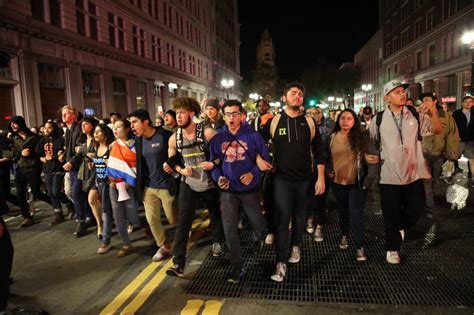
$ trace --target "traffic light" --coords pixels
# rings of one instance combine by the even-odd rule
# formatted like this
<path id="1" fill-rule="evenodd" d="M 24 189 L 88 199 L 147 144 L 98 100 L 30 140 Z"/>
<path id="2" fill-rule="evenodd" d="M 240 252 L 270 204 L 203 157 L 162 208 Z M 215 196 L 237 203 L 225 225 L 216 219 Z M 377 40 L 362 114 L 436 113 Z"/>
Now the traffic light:
<path id="1" fill-rule="evenodd" d="M 315 100 L 311 99 L 309 102 L 309 106 L 315 106 L 316 103 Z"/>

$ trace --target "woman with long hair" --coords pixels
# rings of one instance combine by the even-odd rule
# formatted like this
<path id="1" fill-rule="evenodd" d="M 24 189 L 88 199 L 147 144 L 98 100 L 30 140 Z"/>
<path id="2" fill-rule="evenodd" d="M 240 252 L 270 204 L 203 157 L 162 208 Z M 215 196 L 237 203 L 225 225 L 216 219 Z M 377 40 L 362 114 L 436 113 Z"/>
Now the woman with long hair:
<path id="1" fill-rule="evenodd" d="M 356 261 L 364 261 L 367 259 L 364 248 L 364 228 L 363 215 L 366 191 L 371 185 L 374 178 L 374 165 L 370 166 L 371 170 L 365 173 L 369 164 L 365 164 L 365 159 L 369 150 L 370 143 L 368 136 L 361 127 L 359 119 L 355 112 L 351 109 L 344 109 L 337 117 L 333 131 L 328 142 L 328 152 L 330 167 L 329 177 L 332 179 L 332 188 L 339 210 L 339 219 L 341 234 L 341 240 L 339 246 L 340 250 L 346 250 L 349 246 L 348 239 L 350 225 L 354 235 L 357 252 L 356 257 Z"/>
<path id="2" fill-rule="evenodd" d="M 65 172 L 62 166 L 65 164 L 58 159 L 64 150 L 65 145 L 65 141 L 61 134 L 59 126 L 49 119 L 44 126 L 44 134 L 39 143 L 39 153 L 40 159 L 43 164 L 43 172 L 45 176 L 45 182 L 47 189 L 54 211 L 54 218 L 50 225 L 55 225 L 65 221 L 62 210 L 61 203 L 65 204 L 69 209 L 73 208 L 72 202 L 67 197 L 62 190 L 64 183 Z"/>
<path id="3" fill-rule="evenodd" d="M 105 124 L 98 124 L 94 131 L 95 153 L 93 157 L 93 161 L 96 178 L 96 183 L 98 190 L 102 207 L 102 211 L 103 233 L 101 241 L 102 243 L 97 252 L 100 254 L 105 254 L 111 249 L 112 219 L 112 212 L 109 195 L 109 191 L 108 178 L 106 172 L 107 163 L 110 153 L 109 146 L 114 140 L 113 131 Z"/>
<path id="4" fill-rule="evenodd" d="M 131 243 L 127 227 L 127 224 L 131 225 L 136 228 L 141 225 L 137 210 L 137 203 L 134 194 L 134 188 L 136 185 L 136 160 L 135 141 L 131 137 L 131 123 L 126 119 L 122 119 L 115 122 L 114 127 L 114 133 L 116 140 L 110 145 L 110 155 L 106 172 L 110 182 L 109 195 L 117 230 L 123 244 L 122 248 L 118 251 L 116 256 L 119 258 L 126 256 L 131 250 Z M 122 192 L 120 186 L 123 185 Z"/>

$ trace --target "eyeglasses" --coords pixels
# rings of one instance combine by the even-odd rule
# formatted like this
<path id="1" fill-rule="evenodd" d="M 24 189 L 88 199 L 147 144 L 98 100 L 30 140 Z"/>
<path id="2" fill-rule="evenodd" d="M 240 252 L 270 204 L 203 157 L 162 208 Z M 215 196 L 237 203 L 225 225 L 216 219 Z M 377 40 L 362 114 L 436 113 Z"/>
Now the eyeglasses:
<path id="1" fill-rule="evenodd" d="M 234 117 L 239 117 L 241 114 L 241 112 L 225 112 L 225 114 L 224 112 L 225 116 L 230 118 L 231 116 Z"/>

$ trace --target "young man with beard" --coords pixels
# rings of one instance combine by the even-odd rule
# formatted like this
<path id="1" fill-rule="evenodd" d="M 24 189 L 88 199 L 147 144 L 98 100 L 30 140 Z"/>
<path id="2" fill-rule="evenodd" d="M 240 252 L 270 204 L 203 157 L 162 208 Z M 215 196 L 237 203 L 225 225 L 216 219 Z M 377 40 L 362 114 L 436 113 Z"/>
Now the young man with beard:
<path id="1" fill-rule="evenodd" d="M 459 156 L 464 155 L 468 160 L 468 166 L 469 174 L 468 185 L 474 188 L 474 181 L 472 178 L 472 174 L 474 171 L 474 107 L 473 109 L 474 100 L 473 96 L 466 96 L 462 98 L 462 108 L 459 109 L 453 112 L 452 116 L 456 122 L 459 132 L 460 139 L 459 152 L 458 151 Z"/>
<path id="2" fill-rule="evenodd" d="M 13 159 L 16 165 L 15 180 L 17 197 L 23 219 L 20 227 L 27 227 L 34 224 L 32 213 L 35 209 L 30 209 L 27 198 L 27 187 L 30 186 L 34 200 L 41 200 L 50 203 L 49 198 L 40 190 L 42 165 L 39 156 L 39 137 L 32 132 L 26 125 L 24 118 L 21 116 L 14 116 L 9 124 L 9 128 L 12 133 L 13 150 L 4 152 L 4 157 Z"/>
<path id="3" fill-rule="evenodd" d="M 232 270 L 228 278 L 229 282 L 238 283 L 245 274 L 243 267 L 243 260 L 241 256 L 239 235 L 238 230 L 239 210 L 243 209 L 253 228 L 256 248 L 258 250 L 263 239 L 266 227 L 261 211 L 259 191 L 260 170 L 257 164 L 257 157 L 261 156 L 264 160 L 269 161 L 268 151 L 260 134 L 252 129 L 247 123 L 241 121 L 243 106 L 238 100 L 228 100 L 224 106 L 224 119 L 226 124 L 210 142 L 210 161 L 221 161 L 212 171 L 212 176 L 221 190 L 220 195 L 220 206 L 222 213 L 223 226 L 228 246 L 230 250 Z"/>
<path id="4" fill-rule="evenodd" d="M 406 229 L 412 227 L 417 221 L 424 210 L 425 202 L 425 194 L 423 180 L 431 177 L 426 165 L 422 150 L 422 137 L 432 134 L 440 134 L 443 129 L 434 103 L 420 105 L 420 114 L 411 106 L 405 106 L 407 98 L 406 89 L 409 85 L 396 80 L 392 80 L 384 85 L 384 101 L 388 103 L 388 107 L 383 111 L 378 113 L 375 118 L 375 123 L 371 123 L 369 127 L 370 136 L 380 151 L 381 170 L 380 179 L 380 188 L 381 206 L 384 218 L 386 250 L 386 261 L 391 264 L 400 264 L 400 258 L 399 253 Z"/>
<path id="5" fill-rule="evenodd" d="M 315 184 L 315 195 L 321 195 L 325 191 L 323 146 L 319 132 L 313 119 L 302 114 L 300 110 L 303 103 L 304 91 L 304 85 L 293 81 L 284 88 L 283 101 L 286 105 L 285 111 L 274 117 L 271 122 L 267 123 L 264 133 L 267 139 L 272 138 L 275 149 L 274 157 L 275 161 L 274 196 L 275 213 L 278 221 L 276 240 L 276 271 L 270 278 L 277 282 L 283 281 L 286 276 L 286 263 L 298 263 L 301 255 L 300 251 L 305 223 L 305 202 L 313 174 L 311 149 L 317 166 L 318 179 Z M 291 254 L 289 260 L 289 226 L 292 221 L 291 242 Z"/>
<path id="6" fill-rule="evenodd" d="M 139 200 L 142 200 L 145 208 L 145 214 L 153 236 L 159 249 L 153 257 L 152 261 L 160 261 L 171 255 L 170 246 L 161 222 L 161 205 L 170 224 L 176 224 L 177 208 L 175 197 L 170 194 L 169 187 L 170 178 L 168 174 L 163 171 L 162 166 L 168 157 L 168 142 L 171 136 L 171 132 L 160 126 L 156 128 L 152 126 L 150 117 L 148 111 L 142 109 L 138 109 L 128 115 L 131 124 L 131 128 L 137 137 L 136 143 L 137 165 L 137 191 Z"/>
<path id="7" fill-rule="evenodd" d="M 217 134 L 214 129 L 207 127 L 202 123 L 195 124 L 193 117 L 199 113 L 199 104 L 195 99 L 188 97 L 180 97 L 173 100 L 173 106 L 177 116 L 178 129 L 169 140 L 168 151 L 170 159 L 162 166 L 168 173 L 177 172 L 183 177 L 180 185 L 178 201 L 179 212 L 177 225 L 175 230 L 174 265 L 166 271 L 168 275 L 182 277 L 184 272 L 187 244 L 192 222 L 195 216 L 196 201 L 202 200 L 209 212 L 211 221 L 212 233 L 212 256 L 221 256 L 224 252 L 222 246 L 224 235 L 218 200 L 218 192 L 209 172 L 214 166 L 214 162 L 208 162 L 208 155 L 207 143 Z"/>

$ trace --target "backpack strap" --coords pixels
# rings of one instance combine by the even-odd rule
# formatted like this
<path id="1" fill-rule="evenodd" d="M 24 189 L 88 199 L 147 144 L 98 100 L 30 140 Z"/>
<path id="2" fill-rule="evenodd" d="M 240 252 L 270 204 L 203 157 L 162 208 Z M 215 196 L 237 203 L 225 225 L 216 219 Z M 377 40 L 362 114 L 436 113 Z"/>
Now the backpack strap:
<path id="1" fill-rule="evenodd" d="M 420 131 L 420 125 L 419 114 L 413 106 L 403 106 L 407 108 L 416 119 L 418 124 L 418 140 L 421 141 L 422 141 L 422 137 Z"/>
<path id="2" fill-rule="evenodd" d="M 377 150 L 380 151 L 381 147 L 381 141 L 380 128 L 383 116 L 384 110 L 382 110 L 376 114 L 376 118 L 377 134 L 377 138 L 375 142 L 375 145 Z"/>
<path id="3" fill-rule="evenodd" d="M 202 151 L 206 153 L 207 147 L 207 140 L 205 139 L 204 130 L 205 126 L 204 123 L 198 123 L 197 125 L 196 123 L 195 135 L 196 141 L 188 145 L 184 145 L 183 138 L 183 132 L 181 128 L 178 128 L 176 132 L 176 147 L 178 152 L 181 153 L 183 149 L 188 148 L 194 147 L 195 146 L 199 146 Z"/>
<path id="4" fill-rule="evenodd" d="M 272 140 L 274 137 L 275 132 L 278 124 L 281 117 L 281 114 L 278 114 L 273 117 L 273 118 L 270 125 L 270 134 Z"/>
<path id="5" fill-rule="evenodd" d="M 176 132 L 176 148 L 179 153 L 181 153 L 183 148 L 183 135 L 182 128 L 178 128 Z"/>
<path id="6" fill-rule="evenodd" d="M 316 132 L 316 127 L 314 119 L 311 117 L 305 116 L 307 122 L 310 129 L 310 136 L 311 134 L 310 141 L 312 142 L 313 138 L 314 139 Z"/>

